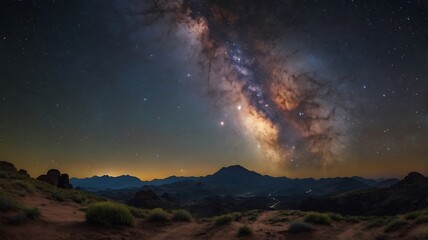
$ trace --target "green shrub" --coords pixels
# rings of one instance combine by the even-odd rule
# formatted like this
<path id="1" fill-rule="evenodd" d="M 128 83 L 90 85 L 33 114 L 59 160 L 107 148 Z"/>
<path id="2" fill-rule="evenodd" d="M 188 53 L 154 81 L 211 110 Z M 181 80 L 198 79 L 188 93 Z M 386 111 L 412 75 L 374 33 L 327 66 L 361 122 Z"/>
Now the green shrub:
<path id="1" fill-rule="evenodd" d="M 22 180 L 15 180 L 14 182 L 14 186 L 16 186 L 18 188 L 22 189 L 28 193 L 32 193 L 36 190 L 34 186 L 30 183 L 26 181 Z"/>
<path id="2" fill-rule="evenodd" d="M 39 209 L 37 208 L 31 208 L 27 207 L 23 209 L 24 212 L 27 217 L 31 219 L 38 219 L 36 218 L 40 217 L 41 213 Z"/>
<path id="3" fill-rule="evenodd" d="M 137 218 L 146 218 L 148 214 L 148 211 L 144 209 L 134 207 L 130 206 L 128 206 L 128 208 L 133 216 Z"/>
<path id="4" fill-rule="evenodd" d="M 420 216 L 427 215 L 428 215 L 428 209 L 425 209 L 423 210 L 410 212 L 405 215 L 405 219 L 407 220 L 411 220 L 415 219 Z"/>
<path id="5" fill-rule="evenodd" d="M 394 231 L 398 229 L 404 225 L 408 223 L 407 222 L 403 220 L 400 219 L 396 219 L 394 220 L 387 225 L 384 230 L 385 233 L 388 232 Z"/>
<path id="6" fill-rule="evenodd" d="M 420 215 L 422 216 L 418 216 L 415 220 L 415 223 L 420 224 L 424 223 L 428 223 L 428 215 Z"/>
<path id="7" fill-rule="evenodd" d="M 428 228 L 425 228 L 420 230 L 415 234 L 414 239 L 417 240 L 428 240 Z"/>
<path id="8" fill-rule="evenodd" d="M 247 236 L 252 235 L 252 231 L 250 227 L 248 226 L 241 226 L 238 230 L 238 231 L 237 235 L 240 236 Z"/>
<path id="9" fill-rule="evenodd" d="M 6 195 L 0 194 L 0 212 L 3 212 L 11 210 L 18 208 L 18 204 L 19 205 L 15 199 L 11 197 Z"/>
<path id="10" fill-rule="evenodd" d="M 370 228 L 379 227 L 384 225 L 389 222 L 389 220 L 385 218 L 376 217 L 368 221 L 367 226 L 366 224 L 366 228 Z"/>
<path id="11" fill-rule="evenodd" d="M 168 213 L 164 210 L 160 208 L 157 208 L 150 210 L 146 219 L 149 222 L 164 222 L 169 221 L 169 217 Z"/>
<path id="12" fill-rule="evenodd" d="M 78 194 L 74 194 L 71 196 L 71 200 L 72 200 L 77 203 L 79 204 L 83 204 L 85 201 L 85 197 L 81 196 L 83 195 Z"/>
<path id="13" fill-rule="evenodd" d="M 134 218 L 128 208 L 124 205 L 118 203 L 110 202 L 99 202 L 101 203 L 96 203 L 89 205 L 86 214 L 86 220 L 91 223 L 104 226 L 125 225 L 132 225 Z"/>
<path id="14" fill-rule="evenodd" d="M 348 222 L 354 223 L 358 223 L 363 219 L 359 216 L 349 216 L 344 219 Z"/>
<path id="15" fill-rule="evenodd" d="M 9 218 L 9 223 L 16 225 L 20 225 L 26 222 L 28 219 L 25 212 L 21 210 L 21 211 L 18 212 L 14 215 Z"/>
<path id="16" fill-rule="evenodd" d="M 233 221 L 238 221 L 242 218 L 242 214 L 239 212 L 235 212 L 231 214 Z"/>
<path id="17" fill-rule="evenodd" d="M 216 217 L 215 221 L 215 225 L 223 225 L 227 224 L 231 222 L 233 218 L 232 217 L 230 214 L 226 214 L 224 215 L 223 215 Z"/>
<path id="18" fill-rule="evenodd" d="M 306 232 L 313 230 L 313 226 L 307 223 L 298 221 L 295 221 L 290 223 L 287 231 L 291 233 Z"/>
<path id="19" fill-rule="evenodd" d="M 173 220 L 178 221 L 185 221 L 190 222 L 192 219 L 191 215 L 188 211 L 179 209 L 180 210 L 174 210 L 172 213 L 173 217 Z"/>
<path id="20" fill-rule="evenodd" d="M 341 214 L 335 213 L 327 213 L 330 218 L 335 221 L 339 221 L 343 220 L 343 216 Z"/>
<path id="21" fill-rule="evenodd" d="M 260 211 L 258 210 L 250 210 L 252 211 L 248 211 L 241 213 L 242 217 L 248 217 L 246 218 L 250 221 L 256 221 L 260 213 Z"/>
<path id="22" fill-rule="evenodd" d="M 328 225 L 331 223 L 331 219 L 328 214 L 315 212 L 311 212 L 307 214 L 304 219 L 305 222 L 308 222 L 316 224 L 321 224 Z"/>
<path id="23" fill-rule="evenodd" d="M 61 201 L 59 202 L 65 201 L 65 199 L 66 199 L 64 194 L 62 192 L 58 191 L 53 191 L 51 194 L 51 198 L 57 201 Z"/>

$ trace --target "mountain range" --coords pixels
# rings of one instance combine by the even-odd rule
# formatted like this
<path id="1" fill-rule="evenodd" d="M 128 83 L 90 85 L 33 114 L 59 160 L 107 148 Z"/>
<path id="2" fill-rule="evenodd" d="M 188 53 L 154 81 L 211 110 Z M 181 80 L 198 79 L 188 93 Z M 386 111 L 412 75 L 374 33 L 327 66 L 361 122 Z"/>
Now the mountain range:
<path id="1" fill-rule="evenodd" d="M 276 209 L 299 208 L 301 202 L 309 197 L 315 198 L 332 196 L 356 190 L 385 188 L 397 183 L 398 179 L 368 179 L 360 177 L 343 177 L 315 179 L 311 178 L 293 179 L 285 177 L 274 177 L 257 173 L 237 165 L 222 168 L 213 174 L 201 177 L 181 177 L 173 176 L 163 179 L 157 179 L 150 181 L 142 181 L 135 177 L 126 175 L 117 177 L 103 176 L 80 179 L 72 178 L 71 182 L 75 187 L 94 192 L 99 195 L 139 207 L 150 208 L 158 207 L 171 208 L 185 208 L 200 216 L 207 216 L 219 214 L 226 212 L 254 209 Z"/>
<path id="2" fill-rule="evenodd" d="M 89 191 L 98 191 L 128 189 L 150 186 L 154 187 L 182 182 L 196 182 L 209 184 L 212 188 L 221 187 L 224 194 L 228 194 L 231 190 L 234 194 L 246 194 L 269 193 L 273 192 L 278 193 L 286 193 L 291 190 L 303 193 L 311 193 L 314 195 L 324 195 L 330 192 L 344 191 L 350 189 L 370 187 L 387 187 L 397 182 L 397 179 L 368 179 L 356 176 L 351 177 L 322 178 L 317 180 L 312 178 L 293 179 L 285 177 L 274 177 L 257 173 L 249 170 L 239 165 L 232 165 L 234 166 L 224 167 L 212 175 L 208 175 L 203 177 L 184 177 L 172 176 L 162 179 L 156 179 L 149 181 L 143 181 L 134 176 L 126 175 L 115 177 L 106 175 L 102 176 L 96 176 L 85 178 L 71 178 L 70 181 L 74 186 Z"/>

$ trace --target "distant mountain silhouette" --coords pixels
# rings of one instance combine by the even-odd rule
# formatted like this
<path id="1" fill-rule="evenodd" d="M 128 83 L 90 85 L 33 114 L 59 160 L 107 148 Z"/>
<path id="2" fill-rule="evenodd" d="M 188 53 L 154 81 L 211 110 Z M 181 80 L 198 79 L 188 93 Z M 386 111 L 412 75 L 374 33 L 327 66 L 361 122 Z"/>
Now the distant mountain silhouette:
<path id="1" fill-rule="evenodd" d="M 394 184 L 387 188 L 375 188 L 364 190 L 359 190 L 342 194 L 336 196 L 315 198 L 311 197 L 302 201 L 301 206 L 301 210 L 330 211 L 339 212 L 343 214 L 358 215 L 393 215 L 410 211 L 428 208 L 428 178 L 417 172 L 411 172 L 404 179 Z"/>
<path id="2" fill-rule="evenodd" d="M 136 177 L 135 176 L 125 175 L 114 177 L 106 175 L 101 176 L 96 176 L 85 178 L 71 178 L 70 181 L 74 186 L 89 191 L 98 191 L 110 189 L 112 190 L 125 189 L 137 188 L 142 187 L 146 185 L 153 185 L 155 186 L 172 183 L 185 180 L 194 179 L 194 177 L 183 177 L 171 176 L 164 179 L 156 179 L 149 181 L 143 181 Z"/>
<path id="3" fill-rule="evenodd" d="M 71 182 L 75 185 L 90 191 L 96 191 L 99 195 L 126 203 L 131 201 L 134 205 L 138 204 L 150 206 L 144 199 L 150 189 L 157 196 L 168 196 L 168 200 L 161 197 L 162 202 L 168 206 L 179 208 L 185 208 L 196 212 L 200 215 L 209 214 L 219 214 L 231 210 L 262 209 L 277 208 L 275 209 L 297 208 L 301 201 L 309 197 L 331 196 L 359 189 L 367 189 L 379 187 L 388 187 L 396 183 L 396 179 L 381 180 L 367 179 L 360 177 L 344 177 L 315 179 L 311 178 L 297 179 L 292 179 L 285 177 L 274 177 L 260 174 L 237 165 L 222 168 L 213 174 L 202 177 L 178 177 L 174 176 L 163 179 L 157 179 L 150 181 L 142 181 L 137 178 L 130 176 L 111 177 L 107 176 L 81 179 L 72 178 Z"/>

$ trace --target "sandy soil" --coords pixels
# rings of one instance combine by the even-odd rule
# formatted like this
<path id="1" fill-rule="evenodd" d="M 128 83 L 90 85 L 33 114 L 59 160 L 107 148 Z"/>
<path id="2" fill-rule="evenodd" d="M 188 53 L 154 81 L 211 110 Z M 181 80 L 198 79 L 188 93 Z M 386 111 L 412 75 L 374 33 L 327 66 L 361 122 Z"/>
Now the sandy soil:
<path id="1" fill-rule="evenodd" d="M 173 222 L 167 223 L 150 223 L 138 219 L 133 227 L 102 227 L 94 226 L 85 222 L 85 215 L 78 204 L 66 202 L 62 203 L 50 200 L 40 196 L 33 196 L 23 199 L 25 205 L 39 208 L 42 214 L 39 220 L 30 220 L 22 225 L 16 226 L 4 223 L 4 215 L 0 228 L 0 240 L 31 240 L 82 239 L 135 240 L 139 239 L 160 240 L 183 239 L 216 239 L 220 240 L 229 239 L 284 239 L 297 240 L 310 239 L 331 240 L 336 239 L 340 240 L 381 239 L 413 239 L 411 237 L 418 227 L 412 226 L 406 227 L 397 232 L 384 234 L 381 228 L 366 229 L 364 223 L 335 222 L 329 226 L 317 225 L 312 232 L 304 233 L 287 233 L 288 224 L 292 221 L 300 219 L 296 216 L 288 216 L 284 220 L 273 223 L 269 220 L 276 216 L 277 211 L 266 211 L 261 213 L 255 221 L 251 222 L 244 218 L 237 222 L 221 226 L 215 226 L 212 221 L 195 221 L 188 223 Z M 253 235 L 245 237 L 237 237 L 237 230 L 244 225 L 248 225 L 253 231 Z"/>

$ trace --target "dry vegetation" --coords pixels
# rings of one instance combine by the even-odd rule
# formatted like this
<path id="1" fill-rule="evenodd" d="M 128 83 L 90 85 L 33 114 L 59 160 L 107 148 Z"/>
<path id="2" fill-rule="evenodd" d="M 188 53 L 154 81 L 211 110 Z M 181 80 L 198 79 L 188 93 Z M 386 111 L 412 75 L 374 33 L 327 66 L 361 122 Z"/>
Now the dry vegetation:
<path id="1" fill-rule="evenodd" d="M 428 238 L 428 210 L 415 211 L 403 215 L 371 217 L 348 216 L 332 213 L 306 212 L 295 210 L 267 211 L 254 210 L 243 212 L 237 212 L 209 218 L 197 218 L 185 210 L 143 209 L 131 207 L 104 199 L 92 194 L 76 190 L 60 189 L 17 173 L 0 172 L 0 235 L 12 239 L 22 240 L 27 239 L 238 239 L 242 238 L 257 239 L 396 239 L 423 240 Z"/>

